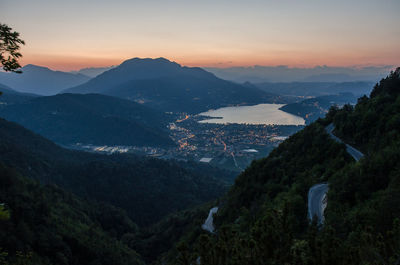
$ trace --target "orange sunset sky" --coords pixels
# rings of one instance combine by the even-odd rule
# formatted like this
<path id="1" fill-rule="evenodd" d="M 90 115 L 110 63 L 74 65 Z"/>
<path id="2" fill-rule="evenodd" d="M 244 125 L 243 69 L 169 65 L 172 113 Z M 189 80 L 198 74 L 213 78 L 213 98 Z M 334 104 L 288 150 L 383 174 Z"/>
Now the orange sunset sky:
<path id="1" fill-rule="evenodd" d="M 249 0 L 245 1 L 233 0 L 174 1 L 164 0 L 131 1 L 121 0 L 108 1 L 46 0 L 1 0 L 0 5 L 0 22 L 7 24 L 20 33 L 26 44 L 21 50 L 24 56 L 20 63 L 24 65 L 30 63 L 49 67 L 58 70 L 76 70 L 84 67 L 116 65 L 129 58 L 136 57 L 164 57 L 187 66 L 208 66 L 219 67 L 265 65 L 286 65 L 300 67 L 311 67 L 317 65 L 342 66 L 400 65 L 400 0 L 338 0 L 334 1 L 318 0 Z"/>

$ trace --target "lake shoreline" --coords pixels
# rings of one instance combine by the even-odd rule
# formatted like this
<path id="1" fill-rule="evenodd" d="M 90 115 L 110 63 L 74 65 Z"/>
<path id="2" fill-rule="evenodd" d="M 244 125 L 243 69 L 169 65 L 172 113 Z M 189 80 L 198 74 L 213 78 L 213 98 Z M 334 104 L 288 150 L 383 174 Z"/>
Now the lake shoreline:
<path id="1" fill-rule="evenodd" d="M 305 120 L 301 117 L 280 110 L 280 108 L 286 104 L 275 104 L 265 103 L 249 106 L 237 106 L 225 107 L 211 110 L 197 114 L 197 116 L 202 116 L 206 118 L 197 122 L 201 123 L 228 124 L 239 124 L 262 125 L 305 125 Z"/>

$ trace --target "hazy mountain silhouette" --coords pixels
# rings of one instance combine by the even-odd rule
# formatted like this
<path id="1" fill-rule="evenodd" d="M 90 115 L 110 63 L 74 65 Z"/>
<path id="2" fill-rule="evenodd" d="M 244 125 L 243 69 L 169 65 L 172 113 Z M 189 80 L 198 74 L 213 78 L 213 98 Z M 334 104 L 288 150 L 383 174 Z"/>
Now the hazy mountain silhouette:
<path id="1" fill-rule="evenodd" d="M 83 84 L 66 90 L 63 92 L 74 93 L 100 93 L 134 100 L 165 111 L 181 111 L 193 113 L 223 106 L 235 104 L 253 104 L 269 102 L 279 102 L 283 100 L 279 97 L 252 87 L 247 87 L 218 78 L 214 75 L 200 68 L 194 67 L 184 67 L 176 63 L 163 58 L 151 59 L 145 59 L 135 58 L 126 61 L 117 67 L 105 72 Z"/>
<path id="2" fill-rule="evenodd" d="M 317 66 L 308 68 L 290 67 L 286 65 L 276 66 L 266 66 L 254 65 L 256 66 L 242 67 L 218 68 L 208 67 L 204 69 L 213 73 L 217 76 L 224 79 L 242 83 L 247 81 L 255 83 L 270 82 L 302 82 L 306 81 L 331 82 L 367 81 L 371 81 L 375 82 L 386 75 L 387 72 L 395 67 L 390 65 L 378 66 L 354 67 L 343 67 Z"/>
<path id="3" fill-rule="evenodd" d="M 371 93 L 372 88 L 374 83 L 365 81 L 360 81 L 356 82 L 342 82 L 338 83 L 334 82 L 289 82 L 269 83 L 271 82 L 252 84 L 246 83 L 246 86 L 252 85 L 258 87 L 258 88 L 270 93 L 278 93 L 282 95 L 302 97 L 313 97 L 325 95 L 329 95 L 342 93 L 346 93 L 346 92 L 354 94 L 356 96 L 360 96 Z"/>
<path id="4" fill-rule="evenodd" d="M 3 107 L 0 111 L 0 115 L 8 120 L 16 122 L 33 131 L 57 143 L 68 144 L 80 143 L 100 145 L 124 145 L 147 146 L 169 146 L 173 145 L 173 141 L 169 138 L 168 133 L 164 131 L 165 126 L 169 119 L 167 115 L 153 110 L 134 102 L 102 95 L 90 94 L 86 95 L 68 94 L 62 94 L 53 96 L 36 98 L 22 103 Z"/>
<path id="5" fill-rule="evenodd" d="M 116 66 L 111 66 L 107 67 L 93 67 L 83 68 L 77 71 L 72 71 L 69 73 L 78 74 L 82 74 L 84 75 L 92 78 L 98 76 L 98 75 L 115 67 Z"/>
<path id="6" fill-rule="evenodd" d="M 78 85 L 88 81 L 90 77 L 80 74 L 75 74 L 58 71 L 54 71 L 46 67 L 29 64 L 21 68 L 22 72 L 21 74 L 0 72 L 0 82 L 20 92 L 32 93 L 42 95 L 54 95 L 69 87 Z"/>
<path id="7" fill-rule="evenodd" d="M 327 73 L 329 74 L 324 74 L 312 75 L 305 78 L 304 79 L 305 82 L 337 82 L 338 80 L 341 82 L 349 82 L 354 81 L 355 77 L 352 76 L 348 74 L 342 73 Z"/>

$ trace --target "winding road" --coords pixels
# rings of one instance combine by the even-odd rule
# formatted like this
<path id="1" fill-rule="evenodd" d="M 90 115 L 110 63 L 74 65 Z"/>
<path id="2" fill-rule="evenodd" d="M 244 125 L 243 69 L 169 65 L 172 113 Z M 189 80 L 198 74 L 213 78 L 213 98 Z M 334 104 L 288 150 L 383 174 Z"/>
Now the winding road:
<path id="1" fill-rule="evenodd" d="M 316 216 L 318 221 L 318 224 L 322 224 L 324 221 L 324 211 L 326 207 L 327 203 L 327 197 L 326 195 L 329 188 L 327 183 L 322 183 L 321 184 L 317 184 L 313 186 L 309 189 L 308 196 L 308 216 L 311 221 L 315 215 Z"/>
<path id="2" fill-rule="evenodd" d="M 308 196 L 308 217 L 311 221 L 315 215 L 316 216 L 319 224 L 323 224 L 324 220 L 324 211 L 327 205 L 327 194 L 329 187 L 327 183 L 321 183 L 313 186 L 309 189 Z M 332 139 L 339 143 L 342 143 L 346 145 L 346 151 L 358 162 L 364 155 L 360 151 L 349 145 L 345 143 L 340 139 L 333 134 L 334 126 L 331 122 L 325 129 Z"/>
<path id="3" fill-rule="evenodd" d="M 207 218 L 202 226 L 202 229 L 211 233 L 214 233 L 215 227 L 214 229 L 213 219 L 213 215 L 218 212 L 218 207 L 214 207 L 210 209 L 209 214 Z"/>
<path id="4" fill-rule="evenodd" d="M 325 129 L 326 131 L 330 136 L 330 137 L 339 143 L 342 143 L 346 145 L 346 151 L 357 161 L 359 161 L 364 155 L 359 151 L 353 147 L 345 143 L 340 139 L 333 134 L 334 126 L 331 122 Z"/>

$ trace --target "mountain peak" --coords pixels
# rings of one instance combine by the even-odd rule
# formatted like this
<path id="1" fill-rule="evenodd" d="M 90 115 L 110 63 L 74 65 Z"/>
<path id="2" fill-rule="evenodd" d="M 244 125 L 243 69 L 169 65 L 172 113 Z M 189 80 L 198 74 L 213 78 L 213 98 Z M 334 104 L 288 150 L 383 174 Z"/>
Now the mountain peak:
<path id="1" fill-rule="evenodd" d="M 26 70 L 24 71 L 29 70 L 27 71 L 32 70 L 37 70 L 52 71 L 52 70 L 47 67 L 35 65 L 33 64 L 28 64 L 23 67 L 22 68 L 23 71 Z"/>
<path id="2" fill-rule="evenodd" d="M 134 66 L 148 66 L 152 67 L 157 66 L 167 66 L 177 68 L 181 68 L 182 66 L 175 62 L 173 62 L 167 59 L 162 57 L 156 58 L 142 58 L 136 57 L 124 61 L 119 67 Z"/>
<path id="3" fill-rule="evenodd" d="M 91 81 L 96 82 L 97 79 L 99 79 L 103 86 L 106 79 L 107 80 L 114 84 L 117 79 L 117 83 L 121 83 L 136 79 L 148 79 L 159 78 L 169 76 L 175 76 L 181 73 L 184 68 L 179 64 L 160 57 L 155 59 L 151 58 L 140 58 L 136 57 L 131 59 L 126 60 L 116 67 L 104 72 Z M 110 84 L 107 83 L 106 87 L 108 88 Z"/>

